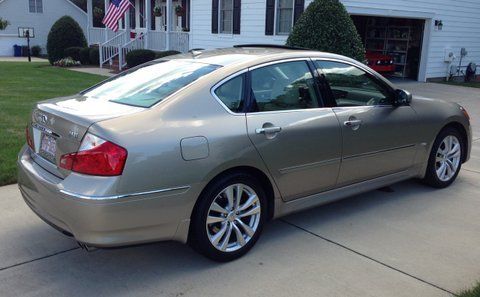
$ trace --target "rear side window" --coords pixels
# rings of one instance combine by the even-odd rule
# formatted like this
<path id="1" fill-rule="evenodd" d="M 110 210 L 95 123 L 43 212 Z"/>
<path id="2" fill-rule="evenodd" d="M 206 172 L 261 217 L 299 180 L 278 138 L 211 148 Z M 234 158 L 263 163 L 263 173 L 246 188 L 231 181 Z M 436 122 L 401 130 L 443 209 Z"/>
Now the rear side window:
<path id="1" fill-rule="evenodd" d="M 156 61 L 139 68 L 128 71 L 123 75 L 115 77 L 99 85 L 85 91 L 82 95 L 96 99 L 110 101 L 130 105 L 142 107 L 150 107 L 159 102 L 180 89 L 190 84 L 205 75 L 210 73 L 221 66 L 178 60 L 169 60 L 167 61 Z"/>
<path id="2" fill-rule="evenodd" d="M 268 111 L 291 110 L 314 108 L 320 107 L 315 87 L 315 83 L 310 69 L 305 61 L 293 61 L 291 62 L 284 62 L 255 69 L 251 71 L 251 81 L 252 91 L 255 102 L 255 111 Z"/>
<path id="3" fill-rule="evenodd" d="M 243 106 L 244 74 L 236 77 L 229 80 L 219 87 L 214 92 L 219 99 L 223 102 L 223 104 L 233 112 L 243 112 Z"/>

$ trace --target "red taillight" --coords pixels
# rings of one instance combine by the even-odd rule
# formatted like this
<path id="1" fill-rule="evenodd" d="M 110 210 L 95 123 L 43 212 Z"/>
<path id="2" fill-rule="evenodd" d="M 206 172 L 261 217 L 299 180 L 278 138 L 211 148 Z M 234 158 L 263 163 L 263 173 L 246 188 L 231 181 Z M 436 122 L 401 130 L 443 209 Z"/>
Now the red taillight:
<path id="1" fill-rule="evenodd" d="M 31 137 L 29 125 L 27 125 L 26 128 L 26 139 L 28 146 L 32 149 L 34 149 L 34 146 L 32 137 Z"/>
<path id="2" fill-rule="evenodd" d="M 60 160 L 60 167 L 65 169 L 84 174 L 103 176 L 112 176 L 121 175 L 127 158 L 127 151 L 123 148 L 113 143 L 104 140 L 91 134 L 87 134 L 82 142 L 79 152 L 63 155 Z"/>

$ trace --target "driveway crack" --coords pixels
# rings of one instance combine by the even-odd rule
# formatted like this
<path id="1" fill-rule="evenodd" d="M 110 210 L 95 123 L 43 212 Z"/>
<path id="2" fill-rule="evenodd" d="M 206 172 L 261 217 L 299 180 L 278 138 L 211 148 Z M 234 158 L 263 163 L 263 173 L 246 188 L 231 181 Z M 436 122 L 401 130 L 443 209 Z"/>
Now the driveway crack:
<path id="1" fill-rule="evenodd" d="M 438 289 L 450 294 L 454 296 L 458 296 L 457 294 L 448 290 L 428 281 L 404 271 L 385 263 L 371 257 L 337 242 L 315 233 L 304 228 L 291 222 L 287 221 L 284 219 L 278 219 L 281 221 L 293 227 L 303 231 L 327 242 L 342 248 L 374 262 L 388 268 L 407 276 L 419 281 L 423 283 Z"/>
<path id="2" fill-rule="evenodd" d="M 81 248 L 79 247 L 75 247 L 70 249 L 64 250 L 57 252 L 44 256 L 26 261 L 15 264 L 8 266 L 0 268 L 0 272 L 16 267 L 20 266 L 34 262 L 52 257 L 72 251 L 79 249 Z"/>

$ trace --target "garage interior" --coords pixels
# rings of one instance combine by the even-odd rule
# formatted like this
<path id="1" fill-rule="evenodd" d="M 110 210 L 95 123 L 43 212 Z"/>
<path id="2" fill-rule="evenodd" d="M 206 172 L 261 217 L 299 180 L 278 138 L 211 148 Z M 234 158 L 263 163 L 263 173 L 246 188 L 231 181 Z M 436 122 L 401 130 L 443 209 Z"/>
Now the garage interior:
<path id="1" fill-rule="evenodd" d="M 418 80 L 419 71 L 425 20 L 414 19 L 352 15 L 351 16 L 359 34 L 367 52 L 367 58 L 380 55 L 384 56 L 396 66 L 392 67 L 393 71 L 383 72 L 380 73 L 387 77 Z"/>

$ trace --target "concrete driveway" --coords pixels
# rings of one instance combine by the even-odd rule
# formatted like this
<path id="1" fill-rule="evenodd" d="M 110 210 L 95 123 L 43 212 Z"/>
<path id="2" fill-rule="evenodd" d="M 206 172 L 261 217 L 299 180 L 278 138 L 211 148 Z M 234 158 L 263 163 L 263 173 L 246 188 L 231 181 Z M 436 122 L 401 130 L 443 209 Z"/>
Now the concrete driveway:
<path id="1" fill-rule="evenodd" d="M 163 243 L 113 250 L 99 250 L 88 253 L 76 247 L 75 243 L 52 229 L 35 216 L 23 202 L 15 185 L 0 188 L 0 296 L 343 296 L 447 296 L 473 285 L 480 277 L 480 222 L 478 214 L 480 207 L 480 136 L 479 109 L 480 90 L 430 84 L 408 83 L 401 86 L 422 95 L 434 94 L 445 99 L 461 102 L 469 111 L 473 119 L 476 140 L 471 161 L 462 170 L 456 183 L 445 190 L 435 190 L 411 181 L 396 184 L 387 190 L 377 190 L 329 205 L 303 212 L 269 223 L 257 245 L 248 255 L 237 261 L 225 264 L 214 263 L 194 253 L 189 247 L 175 243 Z"/>

